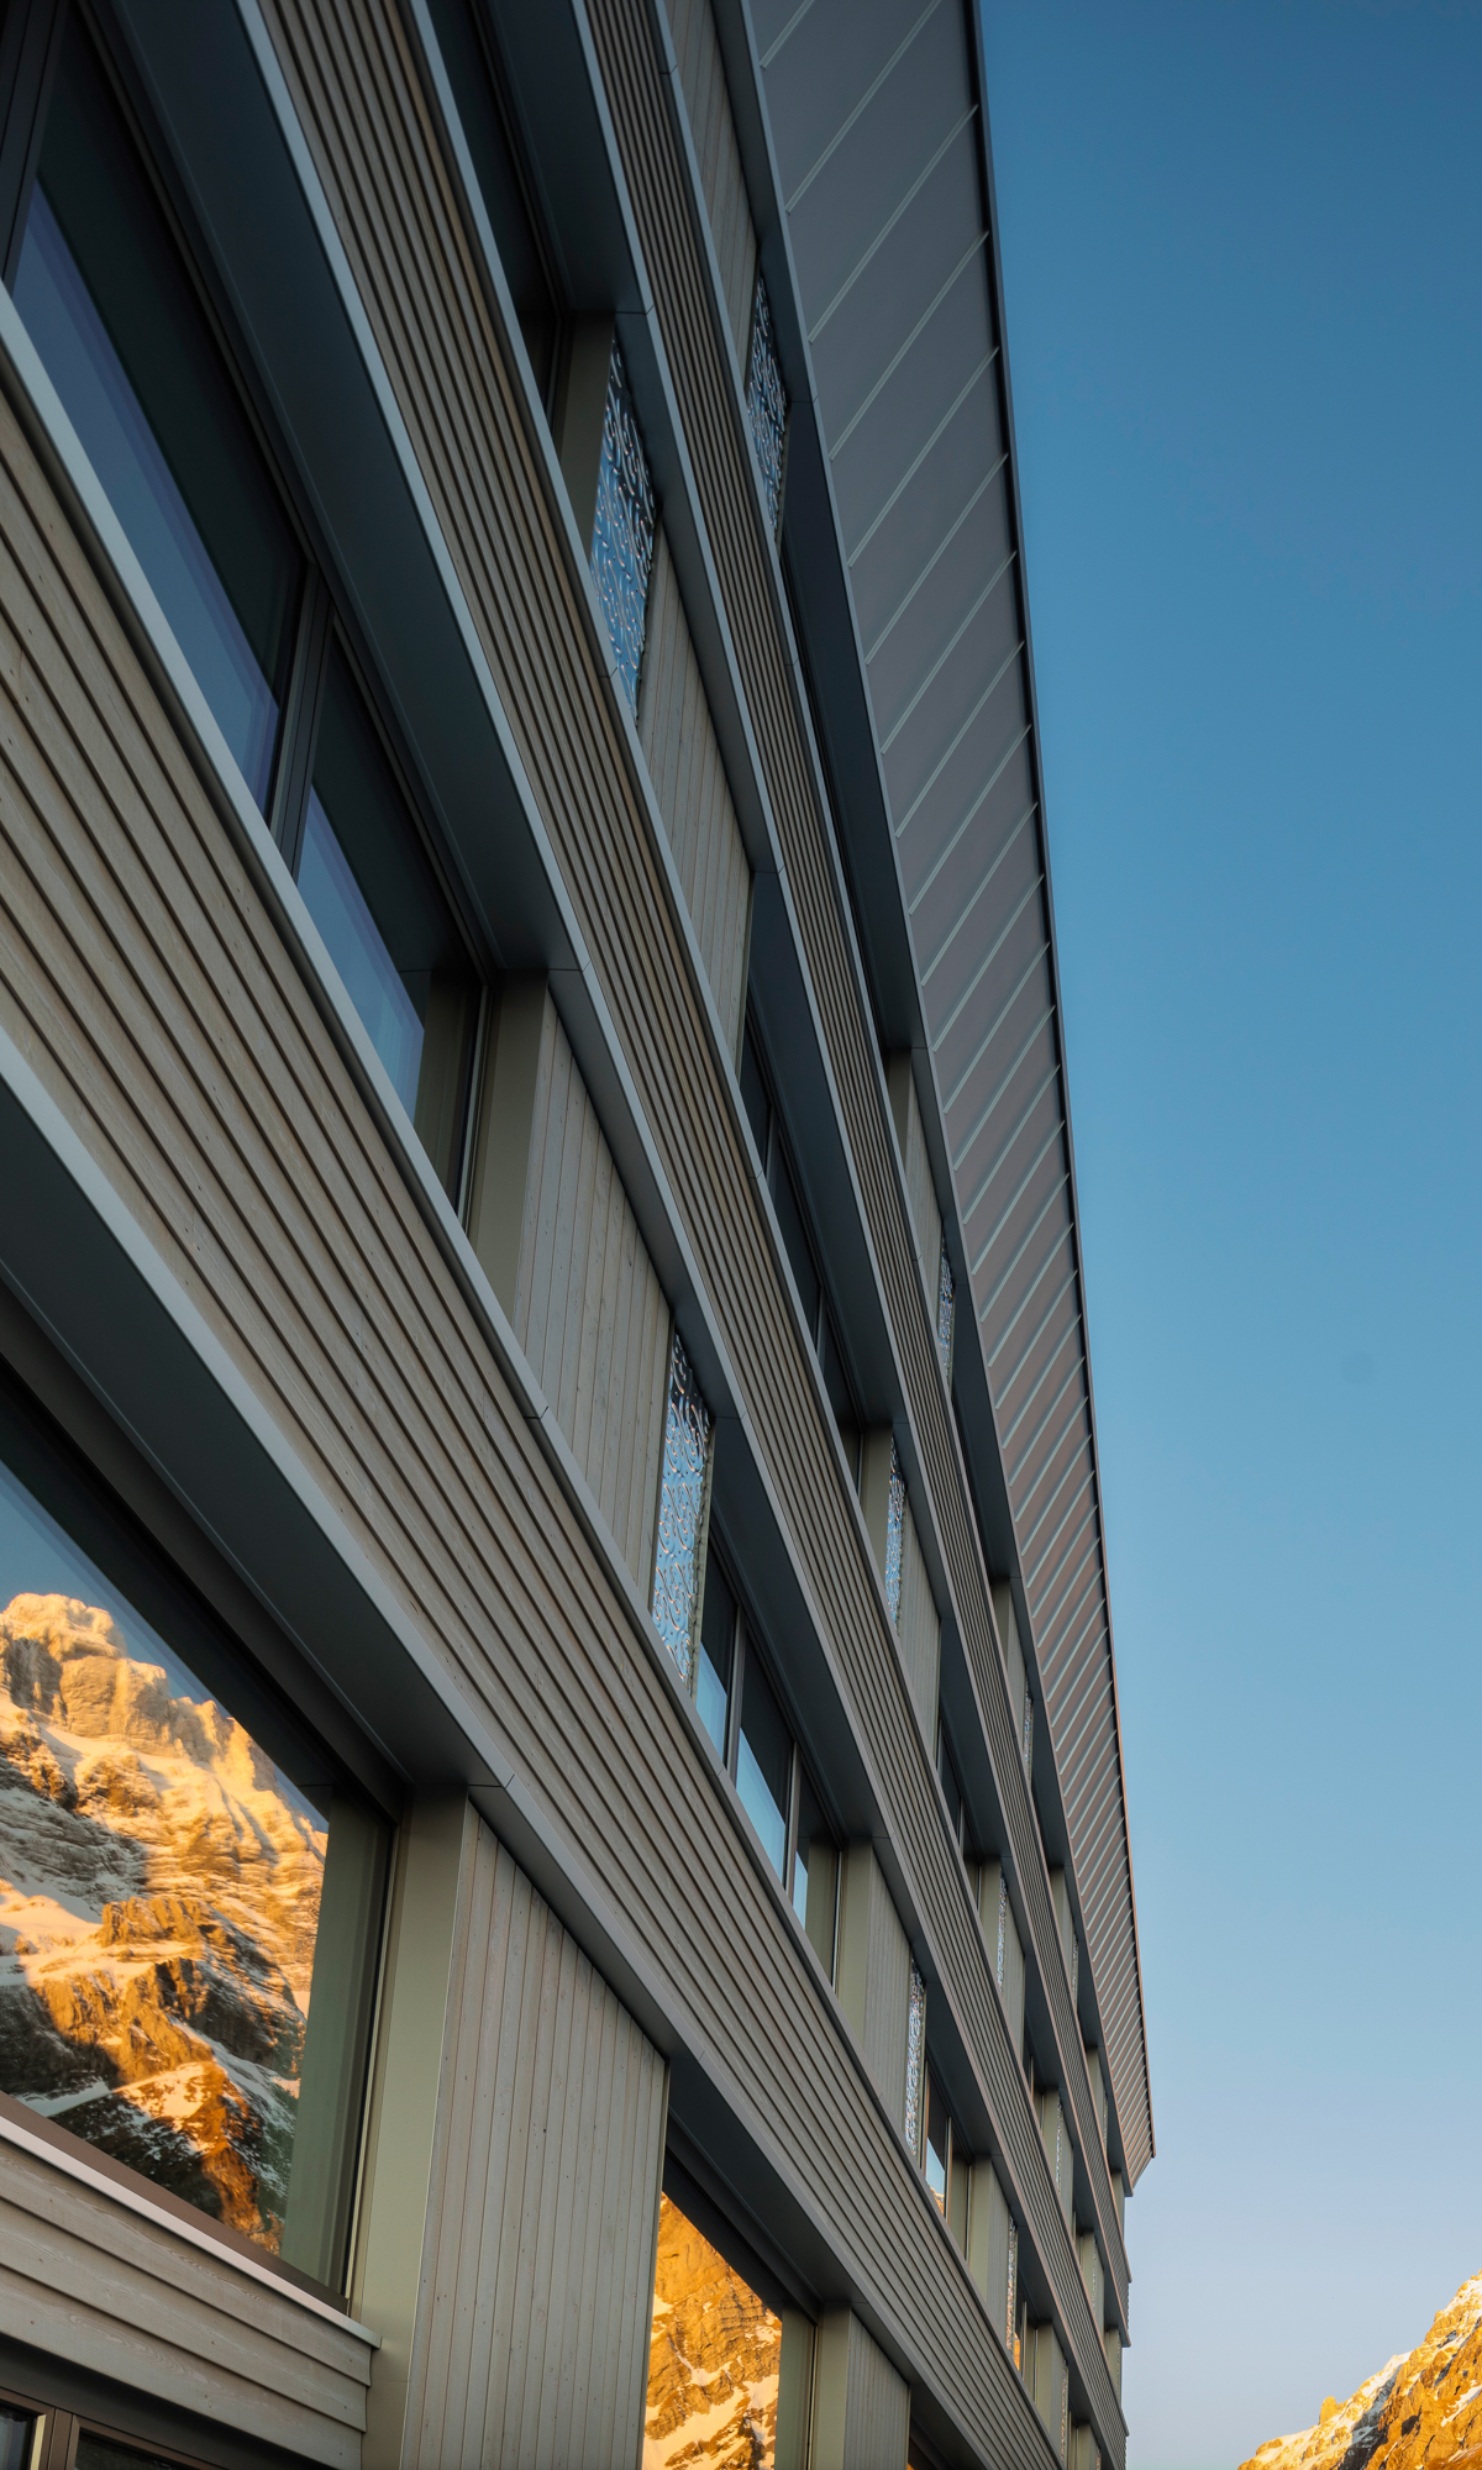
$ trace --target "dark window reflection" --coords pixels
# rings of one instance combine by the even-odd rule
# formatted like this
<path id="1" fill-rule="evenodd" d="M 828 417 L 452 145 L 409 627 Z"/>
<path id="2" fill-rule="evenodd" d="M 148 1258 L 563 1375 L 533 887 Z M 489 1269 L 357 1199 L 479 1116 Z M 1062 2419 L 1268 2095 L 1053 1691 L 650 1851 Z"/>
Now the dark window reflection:
<path id="1" fill-rule="evenodd" d="M 785 1873 L 789 1789 L 792 1749 L 791 1737 L 772 1690 L 758 1666 L 749 1659 L 744 1681 L 736 1776 L 742 1802 L 780 1879 Z"/>
<path id="2" fill-rule="evenodd" d="M 15 300 L 89 460 L 258 805 L 266 805 L 302 566 L 300 552 L 163 216 L 75 12 L 66 31 L 15 283 Z"/>
<path id="3" fill-rule="evenodd" d="M 481 196 L 542 399 L 549 405 L 555 374 L 561 315 L 557 291 L 510 113 L 504 79 L 494 53 L 491 33 L 479 0 L 430 0 L 430 12 Z"/>
<path id="4" fill-rule="evenodd" d="M 717 1565 L 712 1561 L 706 1575 L 696 1687 L 698 1711 L 717 1753 L 725 1759 L 736 1625 L 736 1603 Z"/>
<path id="5" fill-rule="evenodd" d="M 469 954 L 343 654 L 332 645 L 296 873 L 304 898 L 365 1028 L 445 1187 L 455 1180 L 478 989 Z"/>

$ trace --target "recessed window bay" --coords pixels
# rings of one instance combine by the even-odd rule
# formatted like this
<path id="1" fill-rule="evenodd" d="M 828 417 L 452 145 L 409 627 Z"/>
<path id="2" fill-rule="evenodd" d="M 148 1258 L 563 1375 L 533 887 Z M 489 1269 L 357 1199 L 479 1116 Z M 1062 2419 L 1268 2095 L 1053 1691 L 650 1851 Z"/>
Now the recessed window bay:
<path id="1" fill-rule="evenodd" d="M 204 1620 L 171 1622 L 169 1577 L 150 1578 L 145 1551 L 87 1496 L 86 1480 L 6 1403 L 0 1423 L 0 2091 L 225 2224 L 332 2284 L 342 2264 L 386 1832 Z"/>

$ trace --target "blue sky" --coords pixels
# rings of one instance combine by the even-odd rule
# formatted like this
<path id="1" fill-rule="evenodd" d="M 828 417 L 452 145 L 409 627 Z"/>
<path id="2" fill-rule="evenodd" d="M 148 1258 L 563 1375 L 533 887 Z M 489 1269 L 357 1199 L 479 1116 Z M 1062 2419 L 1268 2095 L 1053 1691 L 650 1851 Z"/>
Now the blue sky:
<path id="1" fill-rule="evenodd" d="M 990 100 L 1160 2156 L 1128 2209 L 1135 2319 L 1125 2381 L 1133 2470 L 1225 2470 L 1410 2345 L 1482 2254 L 1482 1933 L 1478 1815 L 1482 1685 L 1482 1316 L 1478 1302 L 1482 1094 L 1482 9 L 1288 0 L 984 0 Z"/>

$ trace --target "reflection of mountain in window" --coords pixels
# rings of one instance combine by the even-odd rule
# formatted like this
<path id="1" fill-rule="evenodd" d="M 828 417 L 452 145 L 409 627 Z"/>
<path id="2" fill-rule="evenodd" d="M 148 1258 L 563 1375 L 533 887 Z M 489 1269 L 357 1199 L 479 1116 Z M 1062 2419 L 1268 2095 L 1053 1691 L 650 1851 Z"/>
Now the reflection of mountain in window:
<path id="1" fill-rule="evenodd" d="M 364 1887 L 379 1865 L 379 1832 L 335 1792 L 320 1759 L 298 1759 L 312 1794 L 277 1762 L 11 1469 L 0 1464 L 0 2089 L 213 2216 L 330 2281 L 342 2261 L 346 2124 L 334 2115 L 347 2050 L 352 2084 L 370 1976 L 367 1932 L 322 1931 L 334 1802 L 334 1903 L 371 1909 Z"/>
<path id="2" fill-rule="evenodd" d="M 666 2195 L 661 2198 L 643 2461 L 646 2470 L 760 2470 L 774 2461 L 782 2351 L 782 2322 Z"/>

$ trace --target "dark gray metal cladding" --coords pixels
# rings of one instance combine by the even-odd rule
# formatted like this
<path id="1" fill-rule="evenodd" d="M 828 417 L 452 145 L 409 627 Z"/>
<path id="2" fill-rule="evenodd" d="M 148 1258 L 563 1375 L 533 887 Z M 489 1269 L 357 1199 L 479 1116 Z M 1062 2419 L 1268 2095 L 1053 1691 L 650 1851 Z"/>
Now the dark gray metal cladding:
<path id="1" fill-rule="evenodd" d="M 1134 2181 L 1153 2149 L 1117 1704 L 977 41 L 965 0 L 751 0 L 761 70 L 877 748 L 978 1327 L 996 1419 L 1128 2177 Z"/>

